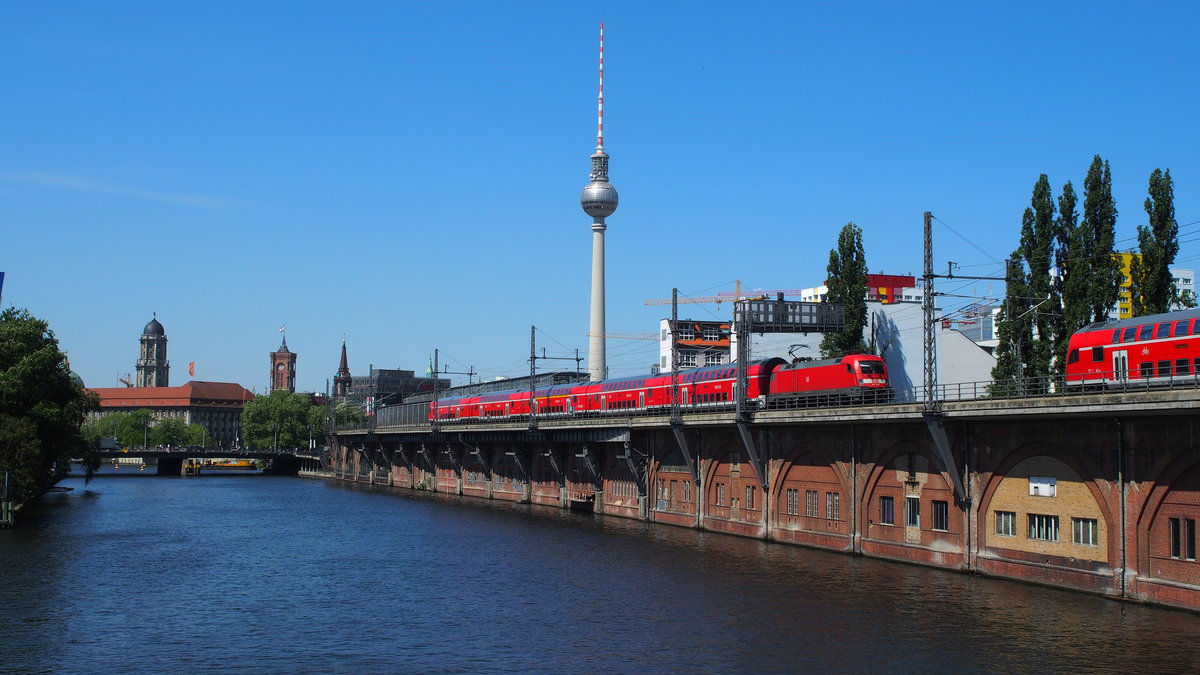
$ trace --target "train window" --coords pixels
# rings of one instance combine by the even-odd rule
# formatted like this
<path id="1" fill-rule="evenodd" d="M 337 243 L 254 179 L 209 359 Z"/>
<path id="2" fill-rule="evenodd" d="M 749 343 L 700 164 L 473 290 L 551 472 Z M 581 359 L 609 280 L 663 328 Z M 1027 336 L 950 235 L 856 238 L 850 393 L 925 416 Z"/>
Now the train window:
<path id="1" fill-rule="evenodd" d="M 1196 357 L 1193 361 L 1193 370 L 1196 374 L 1200 375 L 1200 357 Z"/>
<path id="2" fill-rule="evenodd" d="M 1168 360 L 1163 360 L 1158 362 L 1158 376 L 1171 376 L 1171 362 Z"/>
<path id="3" fill-rule="evenodd" d="M 854 371 L 853 367 L 853 363 L 846 363 L 845 365 L 847 370 L 849 373 L 853 373 Z"/>
<path id="4" fill-rule="evenodd" d="M 883 374 L 883 363 L 872 361 L 864 361 L 860 363 L 861 371 L 864 374 Z"/>
<path id="5" fill-rule="evenodd" d="M 1092 362 L 1104 362 L 1104 347 L 1102 346 L 1092 347 Z"/>
<path id="6" fill-rule="evenodd" d="M 1155 333 L 1155 338 L 1161 338 L 1168 337 L 1170 333 L 1170 322 L 1166 322 L 1157 325 L 1157 329 Z"/>
<path id="7" fill-rule="evenodd" d="M 1153 362 L 1143 362 L 1139 364 L 1139 368 L 1140 374 L 1142 378 L 1149 378 L 1153 376 L 1154 372 L 1154 366 Z"/>
<path id="8" fill-rule="evenodd" d="M 1190 360 L 1186 359 L 1176 359 L 1175 370 L 1177 375 L 1186 375 L 1190 374 Z"/>
<path id="9" fill-rule="evenodd" d="M 1150 339 L 1153 329 L 1153 325 L 1143 325 L 1138 327 L 1138 340 L 1143 340 Z"/>
<path id="10" fill-rule="evenodd" d="M 1121 341 L 1122 329 L 1118 328 L 1113 331 L 1113 334 L 1111 340 L 1114 343 L 1120 343 Z"/>
<path id="11" fill-rule="evenodd" d="M 1187 335 L 1190 322 L 1188 321 L 1175 321 L 1172 336 L 1178 337 Z"/>
<path id="12" fill-rule="evenodd" d="M 1134 340 L 1136 334 L 1137 328 L 1133 326 L 1125 327 L 1121 342 L 1130 342 Z"/>
<path id="13" fill-rule="evenodd" d="M 1200 334 L 1200 319 L 1195 319 L 1192 323 L 1190 334 L 1195 335 Z"/>
<path id="14" fill-rule="evenodd" d="M 1076 363 L 1079 359 L 1079 349 L 1072 349 L 1069 354 L 1067 363 L 1070 364 Z"/>

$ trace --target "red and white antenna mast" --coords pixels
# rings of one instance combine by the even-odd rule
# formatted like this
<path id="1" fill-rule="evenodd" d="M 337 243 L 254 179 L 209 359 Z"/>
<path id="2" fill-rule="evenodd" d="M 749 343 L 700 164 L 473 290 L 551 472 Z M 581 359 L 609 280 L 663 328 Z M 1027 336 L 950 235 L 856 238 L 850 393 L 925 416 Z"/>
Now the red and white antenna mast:
<path id="1" fill-rule="evenodd" d="M 604 74 L 604 24 L 601 22 L 599 37 L 599 82 L 598 105 L 598 119 L 597 142 L 596 152 L 603 153 L 603 116 L 604 112 L 603 108 L 604 96 L 603 92 Z"/>

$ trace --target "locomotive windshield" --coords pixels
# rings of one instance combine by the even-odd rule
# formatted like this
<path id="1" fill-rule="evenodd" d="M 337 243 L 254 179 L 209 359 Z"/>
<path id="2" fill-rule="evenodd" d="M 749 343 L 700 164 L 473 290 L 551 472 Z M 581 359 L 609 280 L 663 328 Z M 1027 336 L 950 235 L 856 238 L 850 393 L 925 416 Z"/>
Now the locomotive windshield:
<path id="1" fill-rule="evenodd" d="M 881 362 L 873 361 L 860 361 L 859 364 L 862 375 L 863 374 L 869 375 L 874 374 L 883 374 L 884 370 L 883 364 Z"/>

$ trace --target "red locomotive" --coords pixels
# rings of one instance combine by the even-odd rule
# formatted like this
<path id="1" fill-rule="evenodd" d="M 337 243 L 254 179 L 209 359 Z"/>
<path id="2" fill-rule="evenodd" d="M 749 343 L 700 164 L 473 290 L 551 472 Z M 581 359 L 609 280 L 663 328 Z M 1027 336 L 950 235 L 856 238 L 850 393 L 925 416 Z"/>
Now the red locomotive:
<path id="1" fill-rule="evenodd" d="M 533 410 L 539 417 L 600 415 L 621 412 L 667 410 L 675 400 L 689 409 L 726 408 L 733 406 L 737 374 L 736 365 L 722 364 L 679 372 L 676 385 L 670 373 L 549 386 L 534 390 L 510 390 L 438 399 L 430 402 L 429 419 L 439 421 L 528 417 Z M 792 363 L 776 358 L 751 363 L 747 369 L 747 399 L 759 407 L 776 407 L 804 400 L 887 401 L 890 395 L 886 366 L 879 356 L 857 354 L 840 358 L 811 361 L 798 360 Z M 678 400 L 674 394 L 678 385 Z"/>
<path id="2" fill-rule="evenodd" d="M 1092 324 L 1074 333 L 1069 340 L 1065 375 L 1068 387 L 1118 386 L 1131 383 L 1153 386 L 1185 379 L 1192 382 L 1200 372 L 1200 309 L 1182 311 Z"/>

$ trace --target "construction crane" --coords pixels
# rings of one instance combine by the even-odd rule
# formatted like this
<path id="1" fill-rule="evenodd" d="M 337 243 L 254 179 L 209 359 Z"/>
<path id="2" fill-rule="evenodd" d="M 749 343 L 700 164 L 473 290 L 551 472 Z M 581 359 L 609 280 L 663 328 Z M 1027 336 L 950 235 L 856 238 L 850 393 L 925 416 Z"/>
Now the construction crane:
<path id="1" fill-rule="evenodd" d="M 735 280 L 736 290 L 732 292 L 722 292 L 714 296 L 688 297 L 681 297 L 677 299 L 677 304 L 692 304 L 718 303 L 749 299 L 766 299 L 773 295 L 781 294 L 795 296 L 801 295 L 803 291 L 798 289 L 755 289 L 751 294 L 744 293 L 741 280 Z M 674 301 L 668 297 L 667 299 L 649 299 L 644 301 L 644 305 L 670 305 Z"/>

